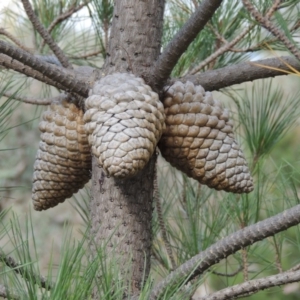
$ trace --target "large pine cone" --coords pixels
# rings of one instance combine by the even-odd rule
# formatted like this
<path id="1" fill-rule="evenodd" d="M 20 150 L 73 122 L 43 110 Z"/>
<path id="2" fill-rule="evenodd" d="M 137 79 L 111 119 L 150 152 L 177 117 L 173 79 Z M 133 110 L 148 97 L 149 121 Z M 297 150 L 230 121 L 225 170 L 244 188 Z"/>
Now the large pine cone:
<path id="1" fill-rule="evenodd" d="M 227 109 L 223 109 L 221 103 L 213 99 L 212 94 L 206 91 L 200 86 L 194 86 L 190 81 L 185 84 L 177 82 L 167 89 L 164 103 L 166 118 L 166 129 L 158 145 L 164 158 L 175 167 L 201 183 L 218 190 L 224 190 L 228 192 L 241 193 L 247 193 L 253 191 L 253 181 L 249 172 L 246 161 L 242 152 L 234 138 L 233 131 L 233 125 L 229 117 L 229 113 Z"/>
<path id="2" fill-rule="evenodd" d="M 91 166 L 91 154 L 87 136 L 85 132 L 83 120 L 83 111 L 73 104 L 64 101 L 60 104 L 52 104 L 48 110 L 43 113 L 39 128 L 42 133 L 34 167 L 32 195 L 35 210 L 44 210 L 55 206 L 70 197 L 85 185 L 89 181 Z"/>
<path id="3" fill-rule="evenodd" d="M 96 82 L 90 95 L 86 101 L 86 111 L 84 117 L 86 131 L 89 135 L 89 142 L 92 147 L 92 153 L 97 157 L 99 164 L 109 176 L 120 178 L 127 178 L 133 176 L 145 166 L 152 155 L 165 127 L 165 118 L 163 106 L 159 99 L 157 94 L 140 78 L 136 78 L 134 75 L 126 73 L 117 73 L 107 76 Z"/>

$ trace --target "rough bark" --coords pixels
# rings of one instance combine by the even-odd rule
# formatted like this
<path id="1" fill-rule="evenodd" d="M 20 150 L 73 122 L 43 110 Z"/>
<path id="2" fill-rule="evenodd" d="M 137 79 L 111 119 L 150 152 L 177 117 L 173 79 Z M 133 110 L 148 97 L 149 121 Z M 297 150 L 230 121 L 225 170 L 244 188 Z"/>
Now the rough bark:
<path id="1" fill-rule="evenodd" d="M 170 273 L 167 277 L 154 287 L 150 295 L 149 299 L 154 300 L 158 299 L 168 289 L 172 286 L 177 285 L 183 281 L 187 282 L 202 274 L 211 267 L 223 259 L 243 248 L 251 245 L 266 238 L 276 234 L 300 223 L 300 204 L 281 213 L 267 219 L 246 227 L 225 237 L 190 259 L 180 266 L 174 271 Z"/>
<path id="2" fill-rule="evenodd" d="M 165 82 L 170 75 L 173 69 L 178 61 L 180 57 L 186 50 L 191 43 L 201 31 L 209 20 L 210 20 L 214 13 L 220 6 L 223 0 L 203 0 L 196 10 L 189 19 L 180 30 L 169 43 L 157 62 L 155 64 L 150 77 L 151 83 L 158 88 L 162 88 Z"/>
<path id="3" fill-rule="evenodd" d="M 300 64 L 298 60 L 292 57 L 286 56 L 280 56 L 282 57 L 265 59 L 249 62 L 244 62 L 234 65 L 224 67 L 219 69 L 211 70 L 193 75 L 188 75 L 181 78 L 175 78 L 170 80 L 170 85 L 179 80 L 184 83 L 190 81 L 196 85 L 200 85 L 207 91 L 212 91 L 216 90 L 237 84 L 258 79 L 267 78 L 289 74 L 294 74 L 293 70 L 300 71 Z"/>
<path id="4" fill-rule="evenodd" d="M 127 287 L 130 292 L 134 293 L 140 290 L 143 280 L 147 278 L 150 268 L 151 232 L 152 205 L 155 156 L 153 156 L 147 166 L 134 178 L 123 180 L 117 180 L 113 178 L 108 178 L 97 164 L 97 159 L 93 159 L 91 202 L 91 230 L 92 236 L 91 245 L 92 255 L 96 253 L 98 248 L 104 247 L 110 259 L 118 261 L 118 265 L 123 269 L 123 277 L 132 283 Z M 102 73 L 109 74 L 116 72 L 131 72 L 141 77 L 159 56 L 162 31 L 164 0 L 138 1 L 132 0 L 115 1 L 111 33 L 106 62 Z M 130 266 L 131 270 L 131 279 L 125 268 Z M 92 297 L 97 298 L 100 296 L 95 293 Z"/>

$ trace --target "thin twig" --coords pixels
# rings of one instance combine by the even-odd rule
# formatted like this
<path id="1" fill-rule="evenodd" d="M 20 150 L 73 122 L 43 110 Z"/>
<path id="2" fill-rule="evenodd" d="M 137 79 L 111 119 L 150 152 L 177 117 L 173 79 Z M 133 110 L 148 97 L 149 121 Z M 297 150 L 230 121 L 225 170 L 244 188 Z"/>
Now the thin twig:
<path id="1" fill-rule="evenodd" d="M 240 266 L 239 267 L 235 272 L 229 273 L 221 273 L 216 271 L 212 271 L 212 274 L 219 276 L 229 277 L 233 277 L 237 275 L 237 274 L 243 270 L 243 268 L 244 267 Z"/>
<path id="2" fill-rule="evenodd" d="M 266 20 L 267 19 L 270 19 L 273 15 L 278 9 L 282 1 L 283 0 L 275 0 L 272 6 L 270 7 L 265 15 Z"/>
<path id="3" fill-rule="evenodd" d="M 247 250 L 246 248 L 242 248 L 241 251 L 242 255 L 243 269 L 243 273 L 244 281 L 248 281 L 249 277 L 248 279 L 248 255 Z"/>
<path id="4" fill-rule="evenodd" d="M 76 7 L 73 6 L 71 7 L 65 12 L 56 17 L 51 23 L 47 29 L 48 33 L 50 34 L 53 30 L 55 27 L 55 26 L 64 21 L 80 10 L 90 2 L 91 1 L 88 1 L 81 4 Z M 45 45 L 45 39 L 41 44 L 39 48 L 39 52 L 41 52 Z"/>
<path id="5" fill-rule="evenodd" d="M 256 51 L 261 50 L 264 48 L 270 49 L 266 47 L 266 46 L 278 41 L 278 38 L 274 37 L 276 38 L 269 38 L 256 44 L 257 45 L 247 47 L 245 48 L 238 49 L 234 48 L 231 48 L 229 51 L 237 53 L 244 52 L 252 52 Z M 291 28 L 289 31 L 292 33 L 297 30 L 300 26 L 300 21 L 297 21 Z"/>
<path id="6" fill-rule="evenodd" d="M 86 59 L 91 57 L 96 56 L 102 53 L 102 50 L 98 50 L 96 51 L 95 51 L 88 53 L 80 55 L 74 56 L 69 56 L 69 58 L 76 59 Z"/>
<path id="7" fill-rule="evenodd" d="M 155 176 L 153 184 L 154 186 L 154 195 L 153 197 L 156 204 L 156 208 L 158 216 L 159 225 L 161 230 L 162 238 L 164 242 L 166 249 L 168 255 L 171 263 L 171 269 L 174 270 L 176 266 L 176 265 L 172 250 L 170 243 L 168 239 L 167 232 L 163 215 L 162 211 L 161 200 L 158 187 L 157 178 L 157 168 L 155 168 Z"/>
<path id="8" fill-rule="evenodd" d="M 164 84 L 169 76 L 181 55 L 183 54 L 191 43 L 196 37 L 203 29 L 206 24 L 211 18 L 215 12 L 220 6 L 223 0 L 203 0 L 200 4 L 196 10 L 189 19 L 169 43 L 163 52 L 154 66 L 152 71 L 149 77 L 149 82 L 150 86 L 155 86 L 155 83 L 159 83 L 157 87 Z"/>
<path id="9" fill-rule="evenodd" d="M 41 73 L 53 81 L 57 82 L 55 86 L 58 84 L 61 86 L 64 86 L 64 90 L 68 92 L 73 92 L 78 94 L 84 97 L 88 97 L 89 88 L 88 84 L 83 80 L 77 77 L 75 72 L 52 64 L 47 63 L 42 60 L 37 58 L 21 49 L 17 48 L 10 44 L 0 40 L 0 52 L 24 64 Z"/>
<path id="10" fill-rule="evenodd" d="M 288 270 L 286 271 L 288 272 L 292 272 L 296 271 L 300 269 L 300 264 L 298 264 Z"/>
<path id="11" fill-rule="evenodd" d="M 64 53 L 57 44 L 52 38 L 51 36 L 41 23 L 35 14 L 33 10 L 29 1 L 30 0 L 21 0 L 28 17 L 30 20 L 34 28 L 38 31 L 41 36 L 45 41 L 53 52 L 57 57 L 61 63 L 65 68 L 72 68 L 67 58 Z"/>
<path id="12" fill-rule="evenodd" d="M 272 58 L 254 61 L 252 62 L 245 62 L 219 69 L 211 70 L 193 75 L 189 75 L 179 78 L 175 78 L 169 81 L 168 86 L 179 80 L 184 83 L 189 81 L 197 85 L 201 85 L 207 91 L 212 91 L 248 81 L 252 81 L 257 79 L 266 78 L 289 74 L 294 74 L 293 69 L 300 71 L 300 64 L 298 60 L 292 57 L 286 56 L 281 56 L 283 57 Z"/>
<path id="13" fill-rule="evenodd" d="M 170 273 L 167 277 L 156 285 L 151 291 L 149 299 L 151 300 L 158 299 L 168 289 L 169 291 L 171 287 L 184 281 L 187 282 L 202 274 L 212 266 L 219 262 L 221 260 L 236 252 L 242 248 L 251 245 L 256 242 L 276 234 L 300 223 L 300 205 L 297 205 L 281 213 L 267 219 L 246 227 L 236 232 L 229 235 L 211 246 L 205 250 L 184 263 L 174 271 Z"/>
<path id="14" fill-rule="evenodd" d="M 183 182 L 182 193 L 181 192 L 181 197 L 179 197 L 179 200 L 182 206 L 182 209 L 183 207 L 185 211 L 186 209 L 187 200 L 186 196 L 187 182 L 187 181 L 184 174 L 182 173 Z"/>
<path id="15" fill-rule="evenodd" d="M 44 277 L 27 270 L 25 267 L 20 264 L 19 264 L 11 257 L 0 253 L 0 261 L 2 261 L 10 268 L 16 273 L 21 275 L 25 280 L 30 280 L 32 281 L 39 286 L 47 290 L 51 290 L 53 288 L 54 284 L 55 283 L 50 282 Z"/>
<path id="16" fill-rule="evenodd" d="M 0 284 L 0 297 L 7 299 L 14 300 L 18 300 L 22 299 L 20 295 L 14 291 L 10 290 L 5 286 Z"/>
<path id="17" fill-rule="evenodd" d="M 299 60 L 300 60 L 300 52 L 294 44 L 286 37 L 285 33 L 274 25 L 269 19 L 262 16 L 255 8 L 251 3 L 249 0 L 242 0 L 243 3 L 245 7 L 249 12 L 255 19 L 258 22 L 265 28 L 274 35 L 277 39 L 281 41 L 292 54 Z"/>
<path id="18" fill-rule="evenodd" d="M 247 28 L 246 28 L 235 38 L 230 42 L 228 42 L 212 54 L 204 60 L 196 67 L 189 72 L 190 74 L 194 74 L 198 72 L 203 68 L 214 60 L 221 55 L 227 51 L 232 47 L 238 43 L 241 39 L 253 29 L 255 25 L 252 25 Z"/>
<path id="19" fill-rule="evenodd" d="M 61 94 L 55 97 L 50 98 L 46 98 L 42 99 L 38 98 L 19 96 L 12 92 L 6 92 L 1 95 L 9 98 L 11 98 L 18 101 L 29 104 L 40 105 L 49 105 L 52 103 L 56 102 L 60 102 L 63 100 L 68 98 L 68 95 L 66 94 Z"/>
<path id="20" fill-rule="evenodd" d="M 275 252 L 275 262 L 277 269 L 279 272 L 280 273 L 284 272 L 283 271 L 283 270 L 280 257 L 280 253 L 277 242 L 275 237 L 272 237 L 273 241 L 272 245 L 274 246 Z"/>
<path id="21" fill-rule="evenodd" d="M 167 270 L 169 269 L 168 262 L 167 262 L 161 258 L 155 250 L 153 250 L 152 253 L 152 255 L 159 263 L 161 265 Z"/>
<path id="22" fill-rule="evenodd" d="M 259 279 L 252 280 L 239 284 L 226 288 L 207 296 L 199 298 L 195 298 L 195 300 L 219 300 L 232 299 L 246 294 L 247 296 L 250 292 L 252 294 L 271 287 L 280 286 L 286 284 L 300 281 L 300 270 L 293 272 L 289 271 L 275 275 Z"/>
<path id="23" fill-rule="evenodd" d="M 216 34 L 217 38 L 221 40 L 224 44 L 223 46 L 213 53 L 203 61 L 196 67 L 189 72 L 190 74 L 194 74 L 198 72 L 213 61 L 224 53 L 231 50 L 234 45 L 235 45 L 247 34 L 255 27 L 255 24 L 251 25 L 242 31 L 239 35 L 230 42 L 229 42 L 224 38 L 214 29 L 212 25 L 208 26 L 213 30 L 214 34 Z M 267 12 L 265 16 L 266 19 L 269 19 L 274 13 L 278 8 L 281 2 L 281 0 L 276 0 L 272 6 Z"/>
<path id="24" fill-rule="evenodd" d="M 8 38 L 18 46 L 25 51 L 31 53 L 33 53 L 33 51 L 24 45 L 15 37 L 6 30 L 4 28 L 0 28 L 0 34 L 6 36 Z"/>

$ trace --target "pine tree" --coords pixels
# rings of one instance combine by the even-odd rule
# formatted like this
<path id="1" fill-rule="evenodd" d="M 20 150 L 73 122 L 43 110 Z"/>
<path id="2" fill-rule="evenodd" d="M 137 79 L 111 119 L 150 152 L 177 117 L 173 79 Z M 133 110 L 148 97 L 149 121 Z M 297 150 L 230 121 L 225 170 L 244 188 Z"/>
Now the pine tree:
<path id="1" fill-rule="evenodd" d="M 254 209 L 250 202 L 258 203 L 262 197 L 261 168 L 263 160 L 297 118 L 296 101 L 294 96 L 286 106 L 278 101 L 279 92 L 272 94 L 270 87 L 267 94 L 269 101 L 254 104 L 243 96 L 230 90 L 226 93 L 235 101 L 237 113 L 249 152 L 249 168 L 235 138 L 233 124 L 226 109 L 210 92 L 230 87 L 235 84 L 296 72 L 300 69 L 300 53 L 294 38 L 300 28 L 296 16 L 299 6 L 297 1 L 230 1 L 214 0 L 192 1 L 166 1 L 162 0 L 140 1 L 129 0 L 121 1 L 35 1 L 21 0 L 22 7 L 31 23 L 35 44 L 30 48 L 3 27 L 0 33 L 0 66 L 36 79 L 59 90 L 60 94 L 43 100 L 16 95 L 8 83 L 3 88 L 3 96 L 38 105 L 52 105 L 45 113 L 39 129 L 43 132 L 35 165 L 33 196 L 35 208 L 41 210 L 57 205 L 83 186 L 91 170 L 91 188 L 89 214 L 90 225 L 88 237 L 90 263 L 86 269 L 89 274 L 83 281 L 93 299 L 129 299 L 188 298 L 202 281 L 202 274 L 224 258 L 241 250 L 241 262 L 245 283 L 207 299 L 227 299 L 240 295 L 247 295 L 266 288 L 300 280 L 299 272 L 295 269 L 256 281 L 249 281 L 248 262 L 248 246 L 298 224 L 300 219 L 300 205 L 295 205 L 282 213 L 259 222 L 260 217 L 259 204 Z M 179 240 L 180 235 L 185 236 L 184 220 L 178 219 L 174 230 L 163 214 L 156 179 L 157 144 L 168 161 L 185 174 L 212 188 L 237 193 L 253 192 L 246 196 L 214 192 L 214 201 L 222 196 L 228 213 L 219 218 L 210 211 L 215 220 L 209 229 L 214 237 L 204 239 L 206 244 L 199 246 L 200 236 L 193 240 L 195 244 L 189 247 L 191 253 L 185 253 L 184 243 L 186 237 Z M 184 175 L 182 205 L 192 229 L 199 221 L 199 209 L 211 196 L 209 188 L 200 193 Z M 157 215 L 167 254 L 164 258 L 155 234 L 153 254 L 168 275 L 152 288 L 149 277 L 152 247 L 153 195 L 155 199 Z M 71 20 L 83 7 L 88 9 L 94 34 L 84 45 Z M 220 233 L 231 211 L 237 217 L 240 230 L 221 239 Z M 18 271 L 27 280 L 31 280 L 50 291 L 51 297 L 56 297 L 52 284 L 26 271 Z M 250 53 L 261 53 L 263 49 L 275 57 L 249 62 Z M 23 270 L 15 261 L 3 254 L 2 260 L 8 267 Z M 1 295 L 17 299 L 17 290 L 8 291 L 6 282 Z M 288 50 L 292 55 L 279 57 L 274 50 Z M 74 261 L 80 260 L 83 255 L 77 247 Z M 205 136 L 201 123 L 201 117 L 208 131 Z M 75 286 L 70 283 L 70 290 L 63 291 L 68 295 Z M 100 283 L 104 277 L 107 284 L 106 289 Z M 195 126 L 200 133 L 190 133 Z M 254 178 L 254 193 L 250 170 Z M 254 126 L 252 116 L 258 117 Z M 196 140 L 201 140 L 199 145 L 193 146 Z M 274 248 L 279 248 L 274 237 Z M 76 269 L 74 274 L 79 275 L 81 271 Z M 77 294 L 74 298 L 88 296 Z M 193 120 L 187 119 L 191 112 Z M 194 209 L 186 204 L 195 204 Z M 108 268 L 117 270 L 109 273 Z M 71 41 L 72 32 L 75 38 Z"/>

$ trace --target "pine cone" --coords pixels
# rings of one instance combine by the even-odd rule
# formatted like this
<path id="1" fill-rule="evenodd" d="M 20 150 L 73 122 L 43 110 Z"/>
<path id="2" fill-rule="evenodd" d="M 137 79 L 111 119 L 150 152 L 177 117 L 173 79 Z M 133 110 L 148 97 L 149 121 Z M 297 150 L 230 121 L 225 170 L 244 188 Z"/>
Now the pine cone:
<path id="1" fill-rule="evenodd" d="M 185 84 L 177 82 L 167 89 L 164 103 L 166 118 L 166 129 L 158 145 L 164 158 L 175 167 L 201 183 L 218 190 L 224 190 L 228 192 L 241 193 L 247 193 L 253 191 L 253 181 L 249 172 L 246 161 L 242 152 L 234 138 L 232 121 L 229 118 L 229 113 L 227 109 L 223 109 L 221 103 L 213 99 L 212 94 L 206 91 L 200 86 L 194 86 L 190 81 Z"/>
<path id="2" fill-rule="evenodd" d="M 87 136 L 84 129 L 83 116 L 83 111 L 78 108 L 74 104 L 63 101 L 62 103 L 56 104 L 52 104 L 48 110 L 43 113 L 39 128 L 42 133 L 40 142 L 34 166 L 32 197 L 35 210 L 44 210 L 55 206 L 70 197 L 85 185 L 89 181 L 91 166 L 91 154 Z"/>
<path id="3" fill-rule="evenodd" d="M 140 78 L 136 78 L 134 75 L 125 73 L 116 73 L 107 76 L 96 82 L 94 86 L 91 94 L 86 101 L 86 111 L 84 115 L 85 126 L 86 130 L 89 135 L 89 142 L 92 147 L 92 152 L 97 158 L 100 165 L 108 175 L 118 178 L 127 178 L 133 176 L 145 166 L 152 155 L 165 127 L 164 119 L 165 119 L 163 106 L 159 99 L 157 94 Z"/>

